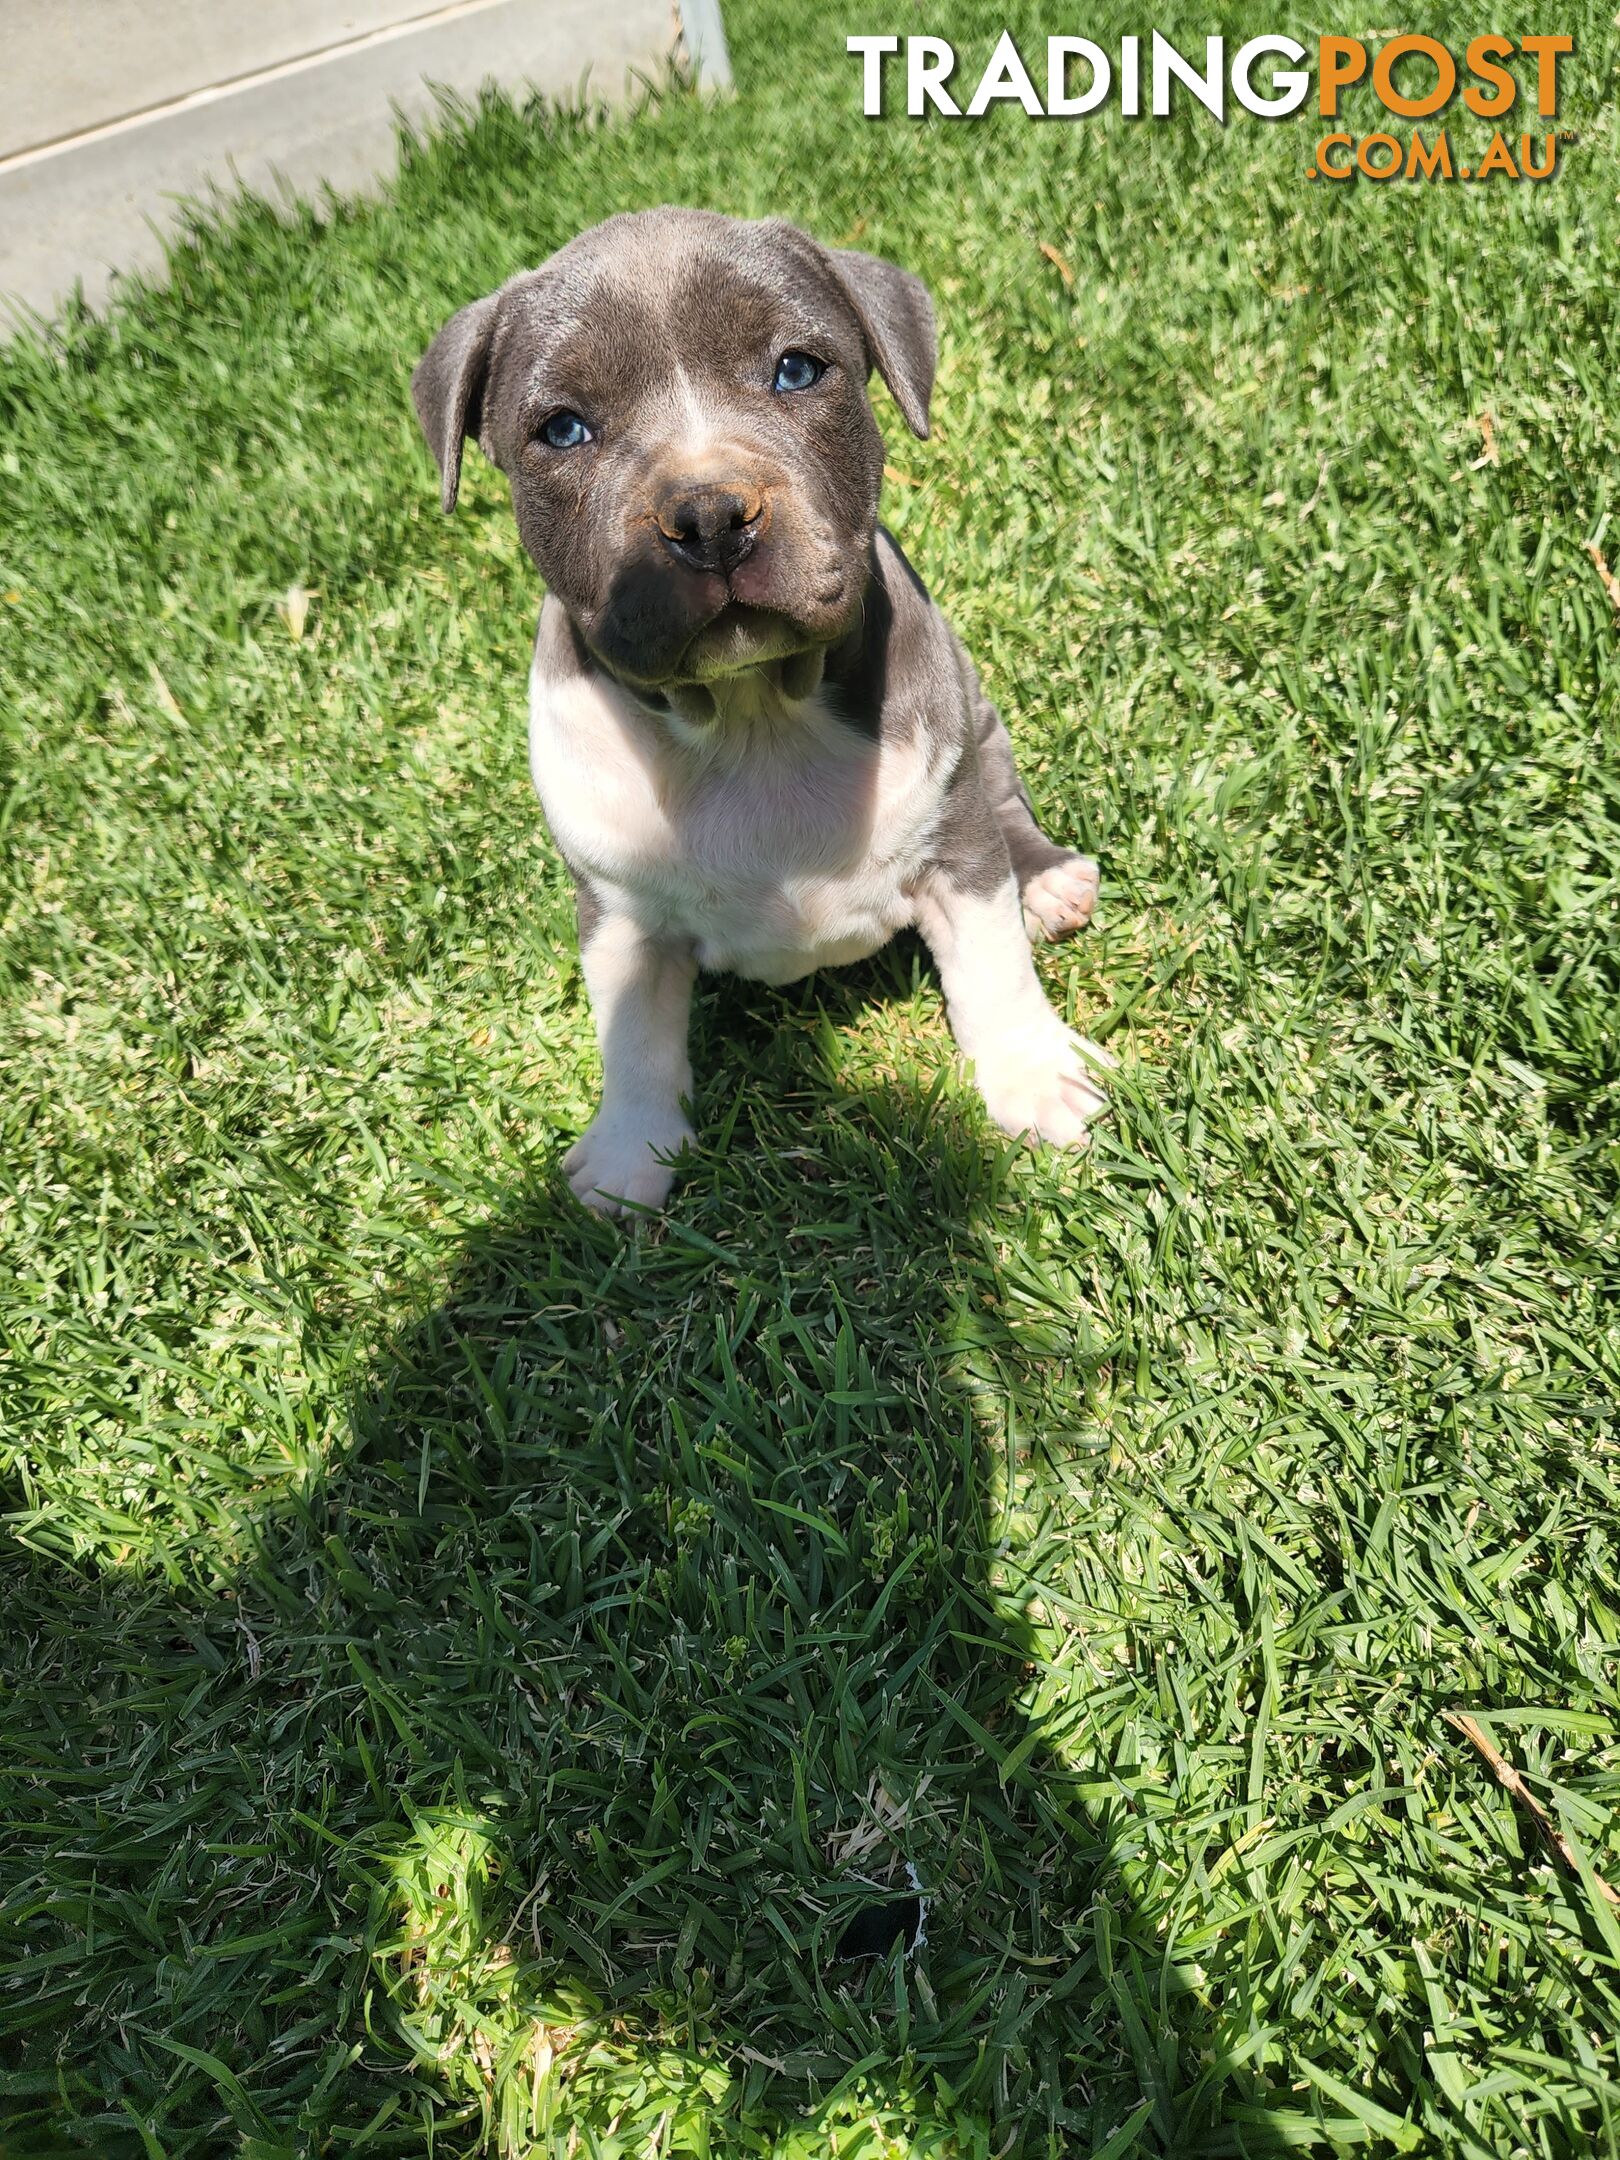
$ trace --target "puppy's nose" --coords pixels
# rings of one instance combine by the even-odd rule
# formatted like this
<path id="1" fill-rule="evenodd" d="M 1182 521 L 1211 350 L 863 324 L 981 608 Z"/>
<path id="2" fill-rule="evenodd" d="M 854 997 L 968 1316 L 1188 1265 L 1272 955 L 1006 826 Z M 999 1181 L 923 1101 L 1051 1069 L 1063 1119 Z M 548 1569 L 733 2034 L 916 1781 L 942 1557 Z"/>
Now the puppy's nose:
<path id="1" fill-rule="evenodd" d="M 747 486 L 704 482 L 678 482 L 661 497 L 655 513 L 660 532 L 671 552 L 690 567 L 703 572 L 728 574 L 751 553 L 758 540 L 765 505 L 760 492 Z"/>

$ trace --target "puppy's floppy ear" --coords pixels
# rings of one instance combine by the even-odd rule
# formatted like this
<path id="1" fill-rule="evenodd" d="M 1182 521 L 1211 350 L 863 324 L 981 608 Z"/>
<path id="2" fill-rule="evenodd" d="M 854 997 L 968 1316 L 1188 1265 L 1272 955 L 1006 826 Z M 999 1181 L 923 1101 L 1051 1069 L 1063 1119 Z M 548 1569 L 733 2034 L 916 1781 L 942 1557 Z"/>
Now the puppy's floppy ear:
<path id="1" fill-rule="evenodd" d="M 453 511 L 458 493 L 464 439 L 480 432 L 483 400 L 498 293 L 461 308 L 442 328 L 413 372 L 410 385 L 416 412 L 441 474 L 443 511 Z"/>
<path id="2" fill-rule="evenodd" d="M 927 288 L 918 277 L 883 259 L 852 250 L 826 250 L 827 261 L 861 321 L 870 358 L 890 390 L 908 426 L 918 438 L 927 438 L 929 402 L 936 366 L 935 314 Z"/>

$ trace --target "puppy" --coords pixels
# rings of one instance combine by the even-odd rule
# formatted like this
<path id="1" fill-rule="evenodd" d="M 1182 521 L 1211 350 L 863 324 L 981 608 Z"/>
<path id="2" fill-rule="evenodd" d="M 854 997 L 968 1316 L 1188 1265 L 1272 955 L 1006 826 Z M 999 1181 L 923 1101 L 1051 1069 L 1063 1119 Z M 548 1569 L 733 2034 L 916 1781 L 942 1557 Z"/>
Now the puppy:
<path id="1" fill-rule="evenodd" d="M 1019 778 L 1009 737 L 961 644 L 877 515 L 884 452 L 866 388 L 875 368 L 914 434 L 926 437 L 935 358 L 934 310 L 920 280 L 884 260 L 822 246 L 792 226 L 665 207 L 611 218 L 449 319 L 413 373 L 413 399 L 452 509 L 469 434 L 508 477 L 521 538 L 546 583 L 530 681 L 531 770 L 553 837 L 574 878 L 582 959 L 605 1069 L 599 1111 L 564 1162 L 573 1191 L 591 1209 L 662 1205 L 691 1132 L 688 1006 L 700 966 L 777 984 L 873 953 L 905 925 L 916 925 L 936 958 L 953 1032 L 995 1121 L 1007 1133 L 1078 1146 L 1104 1101 L 1095 1076 L 1106 1055 L 1071 1032 L 1043 996 L 1028 940 L 1064 937 L 1088 922 L 1099 889 L 1097 864 L 1046 839 Z"/>

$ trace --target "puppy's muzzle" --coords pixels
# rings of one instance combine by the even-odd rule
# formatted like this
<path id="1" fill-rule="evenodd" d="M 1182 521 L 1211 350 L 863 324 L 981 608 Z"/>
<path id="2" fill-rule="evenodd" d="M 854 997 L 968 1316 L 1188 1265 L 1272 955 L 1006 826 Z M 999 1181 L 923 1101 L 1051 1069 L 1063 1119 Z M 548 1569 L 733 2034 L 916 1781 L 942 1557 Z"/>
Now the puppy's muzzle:
<path id="1" fill-rule="evenodd" d="M 763 492 L 740 484 L 680 481 L 665 491 L 655 507 L 655 520 L 665 545 L 675 558 L 695 571 L 727 576 L 754 551 L 764 526 L 766 507 Z"/>

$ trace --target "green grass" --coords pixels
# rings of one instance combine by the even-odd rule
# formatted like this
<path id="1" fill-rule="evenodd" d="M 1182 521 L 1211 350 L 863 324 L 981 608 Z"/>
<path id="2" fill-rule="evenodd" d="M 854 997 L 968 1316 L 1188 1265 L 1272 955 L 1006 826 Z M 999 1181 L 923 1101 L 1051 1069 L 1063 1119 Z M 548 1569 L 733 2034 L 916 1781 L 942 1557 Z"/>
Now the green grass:
<path id="1" fill-rule="evenodd" d="M 1620 627 L 1583 542 L 1620 557 L 1616 149 L 1608 10 L 1576 8 L 1563 173 L 1549 186 L 1308 186 L 1312 122 L 865 123 L 846 29 L 952 30 L 976 73 L 1003 11 L 862 20 L 738 0 L 729 10 L 741 96 L 711 113 L 676 95 L 611 128 L 496 105 L 414 152 L 385 201 L 287 222 L 247 205 L 177 258 L 170 287 L 0 353 L 5 1015 L 1 1021 L 0 2148 L 7 2154 L 1127 2155 L 1382 2151 L 1553 2156 L 1620 2151 L 1620 1926 L 1592 1872 L 1620 1881 L 1616 1188 L 1620 1157 Z M 920 948 L 782 994 L 711 983 L 698 1001 L 701 1152 L 668 1220 L 620 1231 L 576 1210 L 556 1167 L 596 1085 L 567 888 L 524 776 L 522 688 L 536 594 L 494 475 L 474 456 L 459 518 L 442 522 L 405 377 L 443 315 L 607 211 L 667 199 L 784 214 L 922 269 L 945 325 L 936 438 L 891 438 L 887 514 L 982 662 L 1049 824 L 1105 859 L 1100 928 L 1040 962 L 1050 987 L 1123 1055 L 1115 1112 L 1080 1162 L 1005 1151 L 961 1087 Z M 910 1861 L 933 1894 L 927 1949 L 853 1969 L 830 1954 L 851 1912 Z M 1563 1867 L 1442 1714 L 1474 1712 L 1574 1844 Z M 1091 35 L 1152 26 L 1108 7 Z M 300 638 L 277 600 L 313 592 Z"/>

